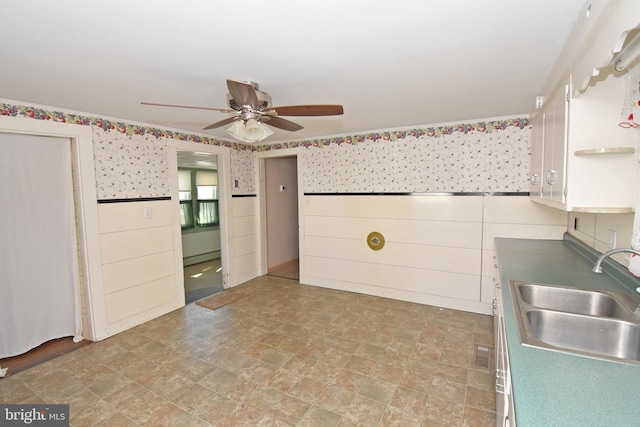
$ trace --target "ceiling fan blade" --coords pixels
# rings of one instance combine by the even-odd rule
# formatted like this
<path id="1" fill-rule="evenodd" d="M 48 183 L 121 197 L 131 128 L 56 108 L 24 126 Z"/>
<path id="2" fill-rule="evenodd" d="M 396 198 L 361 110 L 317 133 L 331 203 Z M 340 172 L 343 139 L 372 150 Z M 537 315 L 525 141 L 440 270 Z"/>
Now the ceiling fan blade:
<path id="1" fill-rule="evenodd" d="M 304 128 L 303 126 L 288 120 L 275 116 L 263 116 L 262 121 L 267 124 L 284 130 L 291 131 L 297 131 Z"/>
<path id="2" fill-rule="evenodd" d="M 344 114 L 343 105 L 293 105 L 291 106 L 286 106 L 270 107 L 267 111 L 275 110 L 279 116 L 317 116 L 340 115 Z"/>
<path id="3" fill-rule="evenodd" d="M 248 106 L 254 109 L 257 109 L 259 102 L 256 92 L 255 88 L 249 83 L 228 79 L 227 84 L 229 91 L 233 99 L 237 105 L 241 107 Z"/>
<path id="4" fill-rule="evenodd" d="M 210 107 L 188 106 L 183 105 L 167 104 L 154 103 L 146 102 L 141 102 L 142 105 L 160 106 L 165 107 L 173 107 L 182 108 L 197 109 L 208 110 L 224 112 L 235 112 L 234 110 L 228 109 Z"/>
<path id="5" fill-rule="evenodd" d="M 220 127 L 225 125 L 231 123 L 237 119 L 239 118 L 237 117 L 229 117 L 229 118 L 216 122 L 202 129 L 206 130 Z"/>

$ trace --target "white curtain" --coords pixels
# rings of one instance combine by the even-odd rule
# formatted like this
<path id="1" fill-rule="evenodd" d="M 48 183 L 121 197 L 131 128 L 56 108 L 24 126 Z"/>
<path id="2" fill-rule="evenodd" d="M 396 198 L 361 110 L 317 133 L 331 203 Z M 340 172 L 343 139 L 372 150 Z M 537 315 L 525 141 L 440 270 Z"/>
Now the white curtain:
<path id="1" fill-rule="evenodd" d="M 82 320 L 80 304 L 75 217 L 72 178 L 71 143 L 69 139 L 28 135 L 0 134 L 0 231 L 0 359 L 21 354 L 49 340 L 73 335 L 75 342 L 82 339 Z"/>

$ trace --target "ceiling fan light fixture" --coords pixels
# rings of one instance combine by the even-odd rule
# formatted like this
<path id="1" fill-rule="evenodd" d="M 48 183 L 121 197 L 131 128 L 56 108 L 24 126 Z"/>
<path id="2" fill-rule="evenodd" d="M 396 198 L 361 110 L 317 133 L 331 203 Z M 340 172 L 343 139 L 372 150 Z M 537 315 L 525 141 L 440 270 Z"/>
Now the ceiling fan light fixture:
<path id="1" fill-rule="evenodd" d="M 227 133 L 234 138 L 239 140 L 243 140 L 244 138 L 244 125 L 243 121 L 236 121 L 228 128 L 227 129 Z"/>
<path id="2" fill-rule="evenodd" d="M 264 139 L 273 134 L 273 132 L 267 127 L 257 120 L 252 118 L 247 120 L 245 124 L 245 138 L 256 142 L 260 141 Z"/>
<path id="3" fill-rule="evenodd" d="M 243 142 L 250 143 L 258 142 L 274 134 L 270 129 L 254 118 L 250 118 L 245 121 L 241 120 L 235 121 L 227 130 L 228 134 L 234 138 Z"/>

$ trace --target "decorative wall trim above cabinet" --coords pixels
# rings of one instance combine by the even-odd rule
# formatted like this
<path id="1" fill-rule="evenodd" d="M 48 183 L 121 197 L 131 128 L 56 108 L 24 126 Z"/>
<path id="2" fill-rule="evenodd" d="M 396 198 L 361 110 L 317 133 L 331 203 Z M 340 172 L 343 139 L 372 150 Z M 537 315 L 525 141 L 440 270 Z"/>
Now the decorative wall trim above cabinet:
<path id="1" fill-rule="evenodd" d="M 572 75 L 573 84 L 573 96 L 576 97 L 589 90 L 590 85 L 594 79 L 601 78 L 601 74 L 606 74 L 609 66 L 617 53 L 621 51 L 630 32 L 638 26 L 640 13 L 640 3 L 636 0 L 607 0 L 609 1 L 586 2 L 584 7 L 590 10 L 590 14 L 581 14 L 574 27 L 574 32 L 561 56 L 570 56 L 573 63 L 569 68 Z"/>

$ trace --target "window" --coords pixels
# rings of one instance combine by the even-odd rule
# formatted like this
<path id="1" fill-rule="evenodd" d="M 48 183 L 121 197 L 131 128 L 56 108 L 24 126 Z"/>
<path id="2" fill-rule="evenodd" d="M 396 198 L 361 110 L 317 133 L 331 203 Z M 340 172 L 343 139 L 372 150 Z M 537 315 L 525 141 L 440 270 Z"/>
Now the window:
<path id="1" fill-rule="evenodd" d="M 217 171 L 186 169 L 179 169 L 178 173 L 179 177 L 179 193 L 181 224 L 183 230 L 201 227 L 219 226 L 218 195 L 218 190 Z M 195 199 L 192 197 L 195 193 Z"/>
<path id="2" fill-rule="evenodd" d="M 180 207 L 181 229 L 189 229 L 194 227 L 193 211 L 192 207 L 191 200 L 185 201 L 180 200 Z"/>

